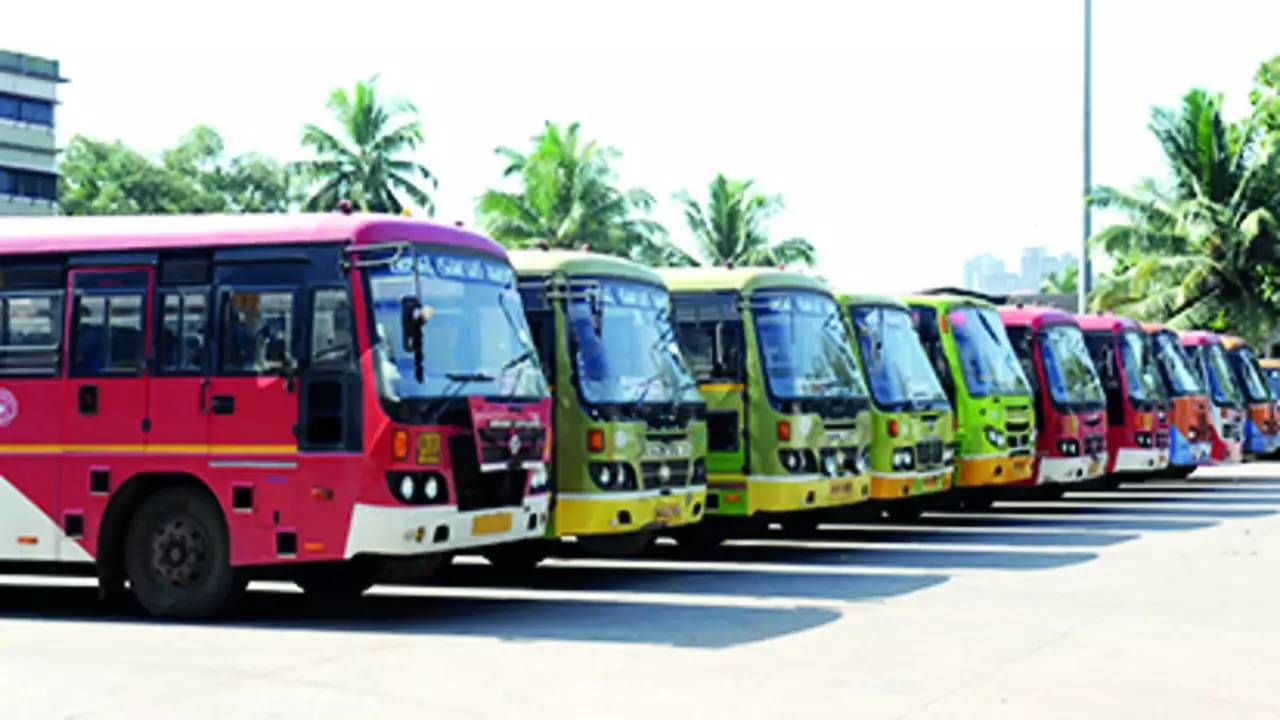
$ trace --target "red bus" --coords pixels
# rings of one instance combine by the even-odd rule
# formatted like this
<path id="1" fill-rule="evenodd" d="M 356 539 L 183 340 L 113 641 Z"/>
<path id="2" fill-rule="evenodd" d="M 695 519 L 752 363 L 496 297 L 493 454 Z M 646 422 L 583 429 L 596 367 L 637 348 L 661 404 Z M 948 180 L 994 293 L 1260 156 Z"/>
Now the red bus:
<path id="1" fill-rule="evenodd" d="M 1186 352 L 1193 369 L 1202 380 L 1202 384 L 1208 391 L 1211 437 L 1211 456 L 1214 462 L 1220 464 L 1240 463 L 1243 458 L 1244 430 L 1246 405 L 1242 391 L 1236 382 L 1229 358 L 1219 336 L 1209 331 L 1184 331 L 1179 334 L 1179 341 Z"/>
<path id="2" fill-rule="evenodd" d="M 454 550 L 542 536 L 546 522 L 550 403 L 524 317 L 512 269 L 501 246 L 470 232 L 403 217 L 320 215 L 58 218 L 0 221 L 0 562 L 5 570 L 38 571 L 78 563 L 95 569 L 104 595 L 128 590 L 154 615 L 191 617 L 217 613 L 234 600 L 250 578 L 286 578 L 313 594 L 357 596 L 385 572 L 422 574 Z"/>
<path id="3" fill-rule="evenodd" d="M 1165 394 L 1169 398 L 1170 476 L 1189 476 L 1197 466 L 1212 463 L 1211 450 L 1211 435 L 1208 398 L 1199 374 L 1193 370 L 1191 362 L 1179 341 L 1177 332 L 1165 326 L 1157 324 L 1144 324 L 1143 329 L 1147 332 L 1150 346 Z"/>
<path id="4" fill-rule="evenodd" d="M 1058 495 L 1065 484 L 1085 482 L 1100 477 L 1107 466 L 1106 397 L 1079 326 L 1071 315 L 1053 308 L 1020 306 L 1000 308 L 1001 319 L 1033 389 L 1036 401 L 1037 439 L 1035 476 L 1017 485 L 1038 485 Z"/>
<path id="5" fill-rule="evenodd" d="M 1135 321 L 1125 317 L 1110 315 L 1077 315 L 1076 319 L 1085 335 L 1087 345 L 1106 392 L 1107 404 L 1109 461 L 1106 473 L 1151 473 L 1163 471 L 1169 463 L 1169 442 L 1167 426 L 1168 400 L 1160 383 L 1145 333 Z"/>

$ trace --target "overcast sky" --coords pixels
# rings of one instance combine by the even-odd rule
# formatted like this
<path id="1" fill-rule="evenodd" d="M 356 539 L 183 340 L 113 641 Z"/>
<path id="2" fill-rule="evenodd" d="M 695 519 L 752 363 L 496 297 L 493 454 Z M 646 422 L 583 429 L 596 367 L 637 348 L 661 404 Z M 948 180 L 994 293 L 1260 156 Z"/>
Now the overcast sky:
<path id="1" fill-rule="evenodd" d="M 960 282 L 963 259 L 987 250 L 1014 262 L 1021 247 L 1040 244 L 1058 252 L 1077 249 L 1081 232 L 1082 0 L 904 0 L 869 2 L 647 0 L 641 3 L 507 0 L 392 2 L 75 2 L 8 3 L 0 27 L 0 47 L 59 58 L 67 78 L 58 115 L 60 143 L 78 132 L 159 151 L 197 122 L 216 126 L 233 151 L 256 150 L 285 159 L 299 158 L 299 126 L 323 119 L 329 90 L 379 72 L 384 93 L 402 96 L 419 106 L 427 138 L 420 157 L 440 178 L 437 218 L 472 222 L 474 197 L 499 180 L 495 145 L 524 146 L 545 119 L 581 122 L 585 133 L 623 151 L 622 182 L 650 189 L 662 204 L 659 215 L 679 241 L 688 237 L 669 195 L 685 187 L 699 194 L 716 171 L 755 179 L 764 191 L 784 194 L 788 209 L 773 223 L 777 236 L 804 235 L 818 245 L 822 272 L 841 288 L 890 292 Z M 1095 181 L 1125 186 L 1163 171 L 1159 150 L 1144 128 L 1152 105 L 1173 105 L 1193 84 L 1225 92 L 1232 112 L 1243 113 L 1252 74 L 1261 60 L 1280 52 L 1280 3 L 1249 0 L 1095 0 Z"/>

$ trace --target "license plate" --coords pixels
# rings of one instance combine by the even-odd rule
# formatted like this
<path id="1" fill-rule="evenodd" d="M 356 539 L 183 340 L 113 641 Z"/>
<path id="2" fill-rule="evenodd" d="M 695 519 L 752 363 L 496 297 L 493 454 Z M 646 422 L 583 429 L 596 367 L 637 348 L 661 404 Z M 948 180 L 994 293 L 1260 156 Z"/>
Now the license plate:
<path id="1" fill-rule="evenodd" d="M 658 505 L 655 509 L 655 516 L 658 521 L 669 521 L 678 520 L 681 515 L 681 507 L 677 504 Z"/>
<path id="2" fill-rule="evenodd" d="M 1023 473 L 1029 469 L 1030 464 L 1030 460 L 1026 458 L 1019 458 L 1014 460 L 1013 465 L 1014 470 L 1019 473 Z"/>
<path id="3" fill-rule="evenodd" d="M 1101 471 L 1101 462 L 1097 460 L 1092 460 L 1089 466 L 1089 475 L 1098 475 Z"/>
<path id="4" fill-rule="evenodd" d="M 852 481 L 842 481 L 840 482 L 833 482 L 830 487 L 830 491 L 831 495 L 836 496 L 853 495 L 853 485 Z"/>
<path id="5" fill-rule="evenodd" d="M 473 520 L 472 527 L 472 535 L 486 535 L 507 532 L 511 530 L 512 524 L 512 514 L 507 512 L 476 516 Z"/>
<path id="6" fill-rule="evenodd" d="M 937 485 L 939 481 L 939 476 L 933 476 L 929 477 L 923 478 L 922 483 L 922 487 L 933 487 Z"/>

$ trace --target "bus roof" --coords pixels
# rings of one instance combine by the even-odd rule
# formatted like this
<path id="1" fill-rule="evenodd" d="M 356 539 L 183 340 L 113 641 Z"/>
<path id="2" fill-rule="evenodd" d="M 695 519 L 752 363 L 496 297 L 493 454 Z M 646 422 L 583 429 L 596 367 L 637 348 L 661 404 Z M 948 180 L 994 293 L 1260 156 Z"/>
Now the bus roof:
<path id="1" fill-rule="evenodd" d="M 958 306 L 967 306 L 994 309 L 994 304 L 970 295 L 929 294 L 925 295 L 913 295 L 901 296 L 897 299 L 908 305 L 920 305 L 929 306 L 941 311 L 945 311 Z"/>
<path id="2" fill-rule="evenodd" d="M 1219 336 L 1213 332 L 1201 330 L 1191 330 L 1189 331 L 1183 331 L 1178 334 L 1180 343 L 1184 346 L 1201 346 L 1217 344 L 1222 344 Z"/>
<path id="3" fill-rule="evenodd" d="M 1029 327 L 1035 330 L 1050 325 L 1064 324 L 1078 326 L 1073 316 L 1066 312 L 1056 308 L 1045 306 L 1003 306 L 998 309 L 1002 322 L 1007 326 Z"/>
<path id="4" fill-rule="evenodd" d="M 757 290 L 786 288 L 815 291 L 830 295 L 830 288 L 821 280 L 795 272 L 763 267 L 729 268 L 719 267 L 699 267 L 695 268 L 664 268 L 656 271 L 672 292 L 735 290 L 742 292 L 752 292 Z"/>
<path id="5" fill-rule="evenodd" d="M 1270 370 L 1271 369 L 1275 369 L 1280 370 L 1280 358 L 1259 358 L 1258 361 L 1261 368 Z"/>
<path id="6" fill-rule="evenodd" d="M 1143 331 L 1151 335 L 1154 335 L 1158 333 L 1171 333 L 1176 335 L 1177 331 L 1165 324 L 1161 323 L 1148 322 L 1144 322 L 1140 324 Z"/>
<path id="7" fill-rule="evenodd" d="M 1141 326 L 1135 321 L 1129 317 L 1109 314 L 1081 314 L 1074 317 L 1082 330 L 1086 332 L 1095 332 L 1099 331 L 1117 333 L 1127 330 L 1140 330 Z"/>
<path id="8" fill-rule="evenodd" d="M 1244 339 L 1240 337 L 1232 335 L 1220 335 L 1219 338 L 1226 350 L 1234 350 L 1244 348 L 1251 348 L 1251 345 Z"/>
<path id="9" fill-rule="evenodd" d="M 598 253 L 564 250 L 516 250 L 509 253 L 510 260 L 519 275 L 542 275 L 561 272 L 567 275 L 588 276 L 613 276 L 645 282 L 660 286 L 664 285 L 662 278 L 648 267 L 620 257 Z"/>
<path id="10" fill-rule="evenodd" d="M 839 301 L 843 305 L 866 306 L 880 306 L 898 309 L 909 312 L 907 305 L 897 298 L 888 295 L 872 294 L 842 293 L 837 296 Z"/>
<path id="11" fill-rule="evenodd" d="M 152 251 L 168 249 L 311 243 L 340 243 L 369 244 L 396 241 L 410 241 L 463 247 L 505 257 L 505 250 L 494 241 L 478 233 L 409 217 L 375 214 L 309 213 L 280 214 L 111 216 L 21 218 L 0 220 L 0 256 L 101 252 Z"/>

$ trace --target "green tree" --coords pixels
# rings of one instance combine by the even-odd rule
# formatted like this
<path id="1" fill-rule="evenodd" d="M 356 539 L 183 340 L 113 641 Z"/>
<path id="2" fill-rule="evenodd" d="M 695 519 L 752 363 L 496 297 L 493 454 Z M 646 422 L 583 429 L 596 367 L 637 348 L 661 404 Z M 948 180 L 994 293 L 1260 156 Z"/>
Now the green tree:
<path id="1" fill-rule="evenodd" d="M 1280 141 L 1280 54 L 1261 64 L 1254 77 L 1254 86 L 1250 94 L 1250 100 L 1258 125 L 1266 132 L 1263 141 L 1270 148 Z"/>
<path id="2" fill-rule="evenodd" d="M 60 203 L 62 212 L 67 215 L 204 213 L 217 212 L 279 212 L 289 209 L 293 201 L 291 176 L 284 166 L 256 154 L 225 158 L 221 137 L 211 128 L 200 126 L 188 133 L 177 146 L 163 153 L 161 161 L 157 162 L 120 142 L 106 142 L 82 136 L 74 136 L 64 151 L 60 165 Z"/>
<path id="3" fill-rule="evenodd" d="M 811 265 L 816 261 L 816 251 L 810 242 L 803 238 L 795 237 L 776 242 L 770 241 L 766 223 L 784 207 L 781 197 L 755 193 L 753 180 L 732 180 L 719 173 L 709 184 L 709 199 L 705 206 L 685 192 L 677 193 L 676 198 L 683 206 L 685 219 L 697 246 L 697 262 L 709 265 L 769 266 L 781 263 Z"/>
<path id="4" fill-rule="evenodd" d="M 642 189 L 618 189 L 613 162 L 621 156 L 618 150 L 581 139 L 579 124 L 573 123 L 565 127 L 547 121 L 542 132 L 532 139 L 533 148 L 528 154 L 503 146 L 495 151 L 507 161 L 502 177 L 519 182 L 517 191 L 490 189 L 480 197 L 477 212 L 480 222 L 497 241 L 513 247 L 528 247 L 543 243 L 554 248 L 579 248 L 587 244 L 592 250 L 652 262 L 660 262 L 671 249 L 662 226 L 644 216 L 653 208 L 654 198 Z"/>
<path id="5" fill-rule="evenodd" d="M 1041 292 L 1052 294 L 1076 294 L 1078 290 L 1078 266 L 1073 264 L 1066 267 L 1060 272 L 1049 273 L 1042 281 Z"/>
<path id="6" fill-rule="evenodd" d="M 1115 266 L 1111 274 L 1102 278 L 1090 302 L 1097 308 L 1114 310 L 1145 320 L 1167 321 L 1178 327 L 1227 328 L 1256 340 L 1270 329 L 1275 312 L 1273 272 L 1278 255 L 1276 225 L 1268 186 L 1276 176 L 1279 155 L 1263 147 L 1253 121 L 1230 125 L 1222 118 L 1222 97 L 1195 89 L 1184 97 L 1181 108 L 1153 110 L 1150 128 L 1163 149 L 1172 178 L 1165 184 L 1145 180 L 1133 194 L 1102 186 L 1090 196 L 1096 206 L 1124 211 L 1129 221 L 1103 229 L 1092 241 L 1112 256 Z"/>
<path id="7" fill-rule="evenodd" d="M 363 211 L 399 213 L 405 206 L 405 200 L 434 215 L 434 203 L 427 188 L 434 190 L 439 184 L 428 168 L 412 158 L 424 138 L 417 110 L 410 102 L 396 99 L 381 102 L 377 94 L 375 77 L 366 82 L 357 82 L 351 93 L 341 87 L 332 92 L 327 105 L 336 126 L 334 133 L 310 123 L 303 128 L 302 144 L 314 152 L 315 158 L 299 165 L 311 185 L 311 192 L 304 205 L 310 210 L 331 210 L 344 198 Z"/>

